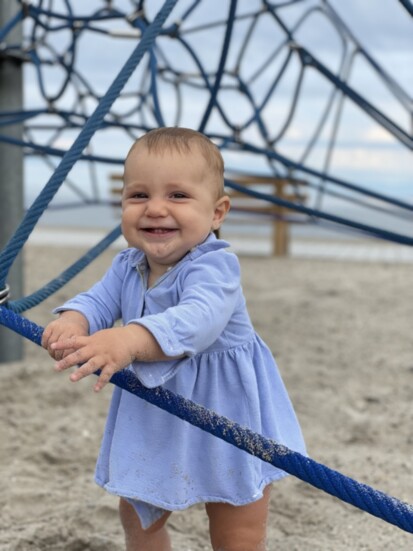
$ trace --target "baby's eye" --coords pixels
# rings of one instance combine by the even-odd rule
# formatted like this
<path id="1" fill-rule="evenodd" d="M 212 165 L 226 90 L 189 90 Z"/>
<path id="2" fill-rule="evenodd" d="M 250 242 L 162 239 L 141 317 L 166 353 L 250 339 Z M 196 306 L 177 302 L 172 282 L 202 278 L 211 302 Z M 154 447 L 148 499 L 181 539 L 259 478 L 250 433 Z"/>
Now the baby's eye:
<path id="1" fill-rule="evenodd" d="M 144 199 L 148 197 L 148 195 L 146 193 L 142 192 L 136 192 L 132 194 L 131 193 L 131 198 L 136 199 Z"/>
<path id="2" fill-rule="evenodd" d="M 185 193 L 179 192 L 175 192 L 172 194 L 172 198 L 177 199 L 182 199 L 187 198 L 187 195 Z"/>

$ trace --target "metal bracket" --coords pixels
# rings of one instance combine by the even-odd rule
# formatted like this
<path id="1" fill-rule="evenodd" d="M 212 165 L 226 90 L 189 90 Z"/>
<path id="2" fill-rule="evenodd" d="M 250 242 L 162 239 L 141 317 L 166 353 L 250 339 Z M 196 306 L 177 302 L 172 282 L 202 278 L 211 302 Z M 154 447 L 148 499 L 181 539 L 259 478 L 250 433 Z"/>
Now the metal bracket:
<path id="1" fill-rule="evenodd" d="M 8 300 L 10 295 L 10 289 L 9 285 L 6 284 L 4 290 L 3 288 L 0 292 L 0 305 L 6 304 Z"/>

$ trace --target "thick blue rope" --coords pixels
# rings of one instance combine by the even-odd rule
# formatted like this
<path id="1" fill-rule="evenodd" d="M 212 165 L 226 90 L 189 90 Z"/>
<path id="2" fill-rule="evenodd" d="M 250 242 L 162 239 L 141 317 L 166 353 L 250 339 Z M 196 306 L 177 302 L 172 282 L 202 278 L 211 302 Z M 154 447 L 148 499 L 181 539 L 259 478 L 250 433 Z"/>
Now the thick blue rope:
<path id="1" fill-rule="evenodd" d="M 249 196 L 264 200 L 268 202 L 289 208 L 302 213 L 310 215 L 315 215 L 319 218 L 341 225 L 345 225 L 373 236 L 377 236 L 385 240 L 394 242 L 406 245 L 413 246 L 413 237 L 400 234 L 365 224 L 354 221 L 332 214 L 307 207 L 301 204 L 292 204 L 288 201 L 281 198 L 276 198 L 268 194 L 256 191 L 252 189 L 247 189 L 243 186 L 232 181 L 225 179 L 225 185 L 231 188 L 241 192 Z"/>
<path id="2" fill-rule="evenodd" d="M 334 84 L 336 88 L 340 89 L 342 92 L 350 98 L 382 126 L 386 128 L 392 135 L 410 149 L 413 150 L 413 137 L 406 132 L 370 103 L 334 74 L 324 65 L 319 61 L 304 48 L 300 47 L 295 47 L 300 58 L 301 62 L 304 66 L 312 66 L 321 74 Z"/>
<path id="3" fill-rule="evenodd" d="M 411 0 L 399 0 L 402 5 L 413 18 L 413 6 L 411 2 Z"/>
<path id="4" fill-rule="evenodd" d="M 94 134 L 102 124 L 103 120 L 145 53 L 153 44 L 164 22 L 169 15 L 178 0 L 166 0 L 153 22 L 147 29 L 139 43 L 99 103 L 95 111 L 88 120 L 71 147 L 67 152 L 54 173 L 26 214 L 23 220 L 13 236 L 4 249 L 0 254 L 0 288 L 4 287 L 8 273 L 13 262 L 24 245 L 33 229 L 44 211 L 56 193 L 69 172 Z"/>
<path id="5" fill-rule="evenodd" d="M 1 43 L 13 28 L 22 20 L 24 16 L 23 14 L 23 10 L 21 10 L 17 13 L 16 13 L 2 29 L 0 29 L 0 43 Z"/>
<path id="6" fill-rule="evenodd" d="M 212 89 L 209 101 L 199 126 L 199 131 L 204 132 L 213 108 L 216 102 L 217 95 L 219 91 L 222 78 L 229 49 L 231 37 L 235 19 L 237 4 L 237 0 L 231 0 L 223 45 L 218 68 L 217 71 L 214 84 Z"/>
<path id="7" fill-rule="evenodd" d="M 111 383 L 133 394 L 195 426 L 280 469 L 340 499 L 408 532 L 413 533 L 413 506 L 356 481 L 315 461 L 262 436 L 183 397 L 160 387 L 149 389 L 143 386 L 132 372 L 124 370 L 112 376 Z M 40 345 L 43 331 L 41 327 L 0 305 L 0 324 L 5 325 L 35 343 Z"/>
<path id="8" fill-rule="evenodd" d="M 20 313 L 36 306 L 60 289 L 65 285 L 93 261 L 117 239 L 121 234 L 121 229 L 119 225 L 107 235 L 98 243 L 68 268 L 57 277 L 53 279 L 41 288 L 32 294 L 17 300 L 11 301 L 7 303 L 7 307 L 17 313 Z"/>
<path id="9" fill-rule="evenodd" d="M 246 143 L 238 144 L 232 139 L 227 139 L 226 147 L 231 150 L 231 144 L 239 149 L 247 151 L 251 153 L 258 154 L 273 160 L 278 161 L 289 170 L 293 170 L 307 174 L 316 178 L 324 180 L 349 190 L 358 192 L 371 198 L 380 200 L 407 210 L 413 211 L 413 204 L 402 201 L 396 198 L 379 193 L 366 188 L 362 188 L 345 180 L 331 176 L 323 172 L 316 170 L 294 161 L 274 150 L 269 150 Z"/>

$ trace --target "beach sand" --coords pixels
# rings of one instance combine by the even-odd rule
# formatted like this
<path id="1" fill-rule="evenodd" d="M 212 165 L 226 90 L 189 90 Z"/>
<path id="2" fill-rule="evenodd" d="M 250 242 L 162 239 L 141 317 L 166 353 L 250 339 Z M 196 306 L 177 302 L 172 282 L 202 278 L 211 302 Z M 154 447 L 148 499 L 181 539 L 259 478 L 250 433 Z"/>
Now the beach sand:
<path id="1" fill-rule="evenodd" d="M 254 326 L 273 351 L 301 423 L 310 457 L 355 479 L 409 503 L 413 503 L 413 341 L 412 337 L 413 305 L 412 265 L 348 262 L 328 260 L 242 257 L 243 285 Z M 0 551 L 119 551 L 123 549 L 123 538 L 117 514 L 117 498 L 107 494 L 93 483 L 93 472 L 111 392 L 110 388 L 99 394 L 93 393 L 91 379 L 75 384 L 69 382 L 67 373 L 54 374 L 51 360 L 42 348 L 27 342 L 25 361 L 0 365 L 0 470 Z M 268 551 L 409 550 L 413 548 L 413 535 L 344 503 L 291 476 L 273 486 L 269 525 Z M 27 293 L 32 292 L 58 274 L 81 255 L 81 249 L 63 247 L 29 246 L 25 256 Z M 172 516 L 169 524 L 175 551 L 210 550 L 206 519 L 202 505 Z M 43 326 L 51 319 L 50 310 L 77 292 L 88 287 L 105 271 L 114 253 L 113 249 L 104 254 L 58 293 L 39 306 L 25 313 L 26 317 Z"/>

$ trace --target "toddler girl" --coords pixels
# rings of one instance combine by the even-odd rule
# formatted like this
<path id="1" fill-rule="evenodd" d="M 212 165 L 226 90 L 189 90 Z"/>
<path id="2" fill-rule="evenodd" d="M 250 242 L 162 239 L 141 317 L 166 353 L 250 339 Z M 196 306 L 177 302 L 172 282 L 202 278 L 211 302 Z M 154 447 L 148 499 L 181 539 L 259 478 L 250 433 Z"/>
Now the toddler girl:
<path id="1" fill-rule="evenodd" d="M 202 134 L 185 128 L 161 128 L 150 132 L 135 142 L 126 158 L 122 202 L 122 232 L 130 247 L 117 255 L 106 275 L 87 292 L 80 294 L 55 310 L 60 316 L 48 325 L 43 336 L 43 345 L 56 361 L 57 372 L 81 364 L 69 377 L 74 382 L 101 369 L 94 390 L 101 390 L 116 371 L 131 369 L 146 387 L 155 387 L 159 385 L 194 401 L 298 452 L 305 453 L 301 431 L 288 396 L 271 353 L 251 326 L 240 283 L 240 270 L 237 256 L 227 251 L 228 244 L 215 236 L 231 206 L 223 184 L 224 163 L 218 148 Z M 261 551 L 265 549 L 266 525 L 271 483 L 287 474 L 115 386 L 96 469 L 96 483 L 120 498 L 120 514 L 126 537 L 126 551 L 166 551 L 171 549 L 166 523 L 170 513 L 203 502 L 208 513 L 212 548 L 217 551 Z M 120 318 L 123 325 L 113 327 Z"/>

